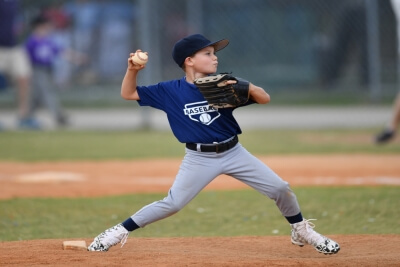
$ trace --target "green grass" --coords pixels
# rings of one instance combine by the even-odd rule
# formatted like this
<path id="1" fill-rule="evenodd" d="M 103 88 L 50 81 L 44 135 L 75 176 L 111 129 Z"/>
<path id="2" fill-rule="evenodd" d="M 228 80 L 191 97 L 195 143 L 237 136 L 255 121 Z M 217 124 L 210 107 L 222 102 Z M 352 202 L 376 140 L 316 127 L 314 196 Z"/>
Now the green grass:
<path id="1" fill-rule="evenodd" d="M 106 228 L 120 222 L 145 205 L 164 197 L 164 194 L 135 194 L 122 196 L 95 198 L 19 198 L 0 201 L 0 241 L 52 238 L 90 238 L 101 232 Z M 58 132 L 0 132 L 0 161 L 50 161 L 73 160 L 99 160 L 168 157 L 182 157 L 184 153 L 184 146 L 176 141 L 171 132 L 140 131 L 124 132 L 97 132 L 62 131 Z M 272 201 L 251 190 L 212 192 L 208 191 L 202 192 L 178 214 L 135 232 L 133 236 L 153 237 L 202 236 L 272 235 L 276 232 L 281 235 L 289 235 L 289 227 Z M 400 187 L 301 187 L 295 189 L 304 215 L 308 218 L 317 218 L 317 230 L 325 234 L 400 234 Z M 400 146 L 398 141 L 382 146 L 373 145 L 372 138 L 378 129 L 355 129 L 353 130 L 290 130 L 249 131 L 240 136 L 241 143 L 252 153 L 262 155 L 273 154 L 360 153 L 383 154 L 399 154 Z"/>
<path id="2" fill-rule="evenodd" d="M 177 141 L 171 132 L 143 131 L 105 131 L 101 132 L 73 131 L 57 131 L 53 132 L 6 132 L 0 133 L 0 160 L 31 161 L 84 160 L 130 159 L 137 158 L 170 157 L 182 157 L 184 153 L 184 145 Z M 253 154 L 294 154 L 335 153 L 400 153 L 400 142 L 395 142 L 382 146 L 373 145 L 372 138 L 379 129 L 355 129 L 353 130 L 283 130 L 247 131 L 239 137 L 242 144 Z"/>
<path id="3" fill-rule="evenodd" d="M 93 237 L 107 228 L 124 220 L 141 207 L 165 196 L 161 194 L 137 194 L 113 197 L 65 199 L 15 199 L 0 201 L 0 241 L 57 238 L 89 238 Z M 241 190 L 239 191 L 206 191 L 202 192 L 178 214 L 134 232 L 131 236 L 148 237 L 214 236 L 272 235 L 276 230 L 278 235 L 289 235 L 289 227 L 285 219 L 280 214 L 273 201 L 252 190 Z M 317 230 L 325 234 L 400 234 L 399 187 L 303 187 L 295 189 L 303 214 L 308 218 L 316 218 Z"/>

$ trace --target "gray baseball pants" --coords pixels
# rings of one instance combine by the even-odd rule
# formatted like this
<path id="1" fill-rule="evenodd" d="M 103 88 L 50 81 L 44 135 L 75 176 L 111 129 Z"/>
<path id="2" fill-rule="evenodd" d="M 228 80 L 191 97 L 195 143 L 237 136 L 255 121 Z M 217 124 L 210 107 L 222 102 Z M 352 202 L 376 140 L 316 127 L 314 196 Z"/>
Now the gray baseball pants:
<path id="1" fill-rule="evenodd" d="M 239 180 L 253 188 L 262 194 L 274 200 L 282 215 L 286 217 L 290 216 L 294 216 L 300 213 L 300 209 L 295 195 L 290 188 L 288 183 L 283 180 L 260 160 L 251 154 L 239 143 L 229 150 L 222 153 L 206 152 L 197 152 L 186 148 L 186 154 L 181 164 L 179 171 L 173 184 L 169 191 L 168 195 L 163 200 L 157 201 L 145 206 L 137 212 L 131 217 L 134 222 L 142 228 L 147 225 L 175 214 L 191 201 L 201 190 L 220 174 L 225 174 Z"/>
<path id="2" fill-rule="evenodd" d="M 50 70 L 46 68 L 36 67 L 33 69 L 32 84 L 32 89 L 30 103 L 29 115 L 33 117 L 33 114 L 42 103 L 47 106 L 51 114 L 56 121 L 64 117 L 63 111 L 56 92 L 57 89 L 54 83 Z"/>

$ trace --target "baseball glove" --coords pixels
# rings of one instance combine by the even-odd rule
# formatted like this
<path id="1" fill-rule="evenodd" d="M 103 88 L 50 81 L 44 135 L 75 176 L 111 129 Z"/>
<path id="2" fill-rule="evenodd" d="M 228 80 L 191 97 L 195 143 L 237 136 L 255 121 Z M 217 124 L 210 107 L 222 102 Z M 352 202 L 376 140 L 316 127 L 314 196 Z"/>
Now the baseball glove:
<path id="1" fill-rule="evenodd" d="M 236 107 L 240 105 L 245 104 L 249 99 L 249 82 L 245 80 L 231 75 L 232 74 L 223 73 L 218 75 L 203 77 L 205 78 L 199 78 L 194 81 L 194 84 L 198 87 L 200 92 L 203 94 L 204 98 L 208 101 L 209 105 L 215 108 L 221 108 Z M 226 81 L 236 81 L 236 83 L 226 84 Z"/>

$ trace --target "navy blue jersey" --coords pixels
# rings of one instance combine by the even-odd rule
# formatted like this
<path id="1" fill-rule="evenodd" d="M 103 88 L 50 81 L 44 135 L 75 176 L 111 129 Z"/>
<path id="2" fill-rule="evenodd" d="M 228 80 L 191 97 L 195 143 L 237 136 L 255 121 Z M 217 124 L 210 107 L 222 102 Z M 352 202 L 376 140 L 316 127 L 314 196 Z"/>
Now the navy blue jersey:
<path id="1" fill-rule="evenodd" d="M 150 106 L 162 110 L 166 113 L 172 131 L 176 138 L 182 143 L 210 143 L 223 141 L 235 135 L 241 134 L 241 130 L 233 115 L 234 108 L 214 109 L 208 105 L 208 103 L 195 85 L 187 82 L 184 76 L 182 79 L 162 82 L 155 85 L 145 86 L 138 86 L 137 89 L 140 99 L 138 102 L 141 106 Z M 250 99 L 246 105 L 254 103 Z"/>

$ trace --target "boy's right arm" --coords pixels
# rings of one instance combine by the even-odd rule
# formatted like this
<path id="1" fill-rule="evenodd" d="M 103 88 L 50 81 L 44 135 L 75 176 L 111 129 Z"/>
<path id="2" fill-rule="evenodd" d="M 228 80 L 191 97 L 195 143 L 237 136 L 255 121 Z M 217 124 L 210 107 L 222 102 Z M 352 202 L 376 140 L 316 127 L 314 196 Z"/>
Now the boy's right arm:
<path id="1" fill-rule="evenodd" d="M 128 60 L 128 67 L 126 73 L 122 82 L 121 91 L 121 97 L 127 100 L 140 100 L 140 98 L 137 92 L 137 75 L 139 71 L 143 69 L 146 65 L 139 65 L 133 62 L 131 58 L 134 54 L 135 53 L 131 53 Z M 136 53 L 140 51 L 142 50 L 137 50 Z"/>

